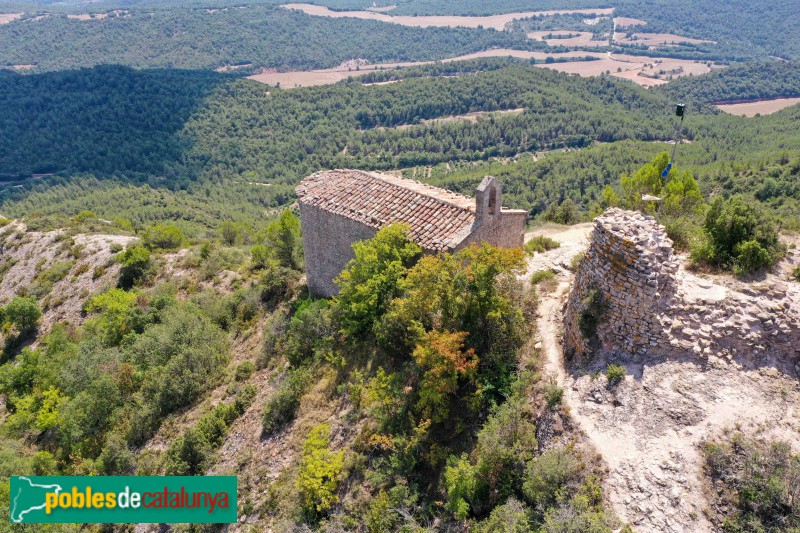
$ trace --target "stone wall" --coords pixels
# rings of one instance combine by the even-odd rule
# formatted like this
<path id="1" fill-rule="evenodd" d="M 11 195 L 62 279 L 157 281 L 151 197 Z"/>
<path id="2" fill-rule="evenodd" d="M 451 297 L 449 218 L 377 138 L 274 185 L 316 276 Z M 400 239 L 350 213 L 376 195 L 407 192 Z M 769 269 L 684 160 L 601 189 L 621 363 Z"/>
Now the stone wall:
<path id="1" fill-rule="evenodd" d="M 377 232 L 376 229 L 339 215 L 333 214 L 316 207 L 299 202 L 303 229 L 303 241 L 306 271 L 309 293 L 316 297 L 330 297 L 339 293 L 338 288 L 334 282 L 346 265 L 354 256 L 352 243 L 373 238 Z"/>
<path id="2" fill-rule="evenodd" d="M 457 246 L 456 250 L 461 249 L 472 243 L 486 242 L 501 248 L 518 248 L 523 246 L 525 228 L 527 221 L 527 211 L 505 210 L 495 217 L 483 219 L 480 223 L 475 225 L 473 230 L 466 239 Z"/>
<path id="3" fill-rule="evenodd" d="M 653 218 L 634 212 L 611 209 L 595 220 L 595 227 L 590 244 L 579 269 L 567 303 L 564 339 L 567 358 L 585 356 L 594 351 L 613 356 L 676 356 L 695 355 L 700 357 L 763 361 L 773 358 L 794 362 L 800 354 L 800 283 L 774 282 L 750 285 L 729 278 L 725 284 L 701 277 L 683 269 L 673 252 L 672 244 L 665 231 Z M 598 291 L 604 308 L 595 338 L 590 344 L 581 332 L 580 319 L 587 297 L 593 289 Z"/>

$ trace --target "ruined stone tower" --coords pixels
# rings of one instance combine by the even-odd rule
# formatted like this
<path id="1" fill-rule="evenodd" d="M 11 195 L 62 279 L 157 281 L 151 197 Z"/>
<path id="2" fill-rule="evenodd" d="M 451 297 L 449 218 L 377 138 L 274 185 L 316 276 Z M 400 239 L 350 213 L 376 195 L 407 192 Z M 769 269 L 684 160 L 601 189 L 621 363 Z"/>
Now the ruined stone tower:
<path id="1" fill-rule="evenodd" d="M 681 269 L 666 230 L 651 217 L 636 212 L 610 209 L 595 220 L 594 232 L 570 293 L 565 314 L 564 348 L 567 358 L 586 356 L 594 352 L 615 356 L 695 356 L 707 359 L 716 358 L 735 359 L 739 362 L 793 364 L 800 355 L 800 286 L 795 283 L 775 282 L 761 285 L 738 282 L 732 278 L 723 285 Z M 592 336 L 588 339 L 580 321 L 591 304 L 599 307 L 599 318 Z"/>

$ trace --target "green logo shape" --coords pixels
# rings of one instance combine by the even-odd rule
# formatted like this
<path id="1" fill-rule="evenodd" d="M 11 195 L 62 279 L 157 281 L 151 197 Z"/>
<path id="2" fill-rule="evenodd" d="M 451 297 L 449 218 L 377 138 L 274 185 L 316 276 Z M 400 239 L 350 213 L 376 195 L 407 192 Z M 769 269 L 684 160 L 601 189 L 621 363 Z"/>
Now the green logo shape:
<path id="1" fill-rule="evenodd" d="M 10 522 L 15 523 L 235 523 L 237 519 L 237 478 L 232 476 L 14 476 L 10 478 Z"/>

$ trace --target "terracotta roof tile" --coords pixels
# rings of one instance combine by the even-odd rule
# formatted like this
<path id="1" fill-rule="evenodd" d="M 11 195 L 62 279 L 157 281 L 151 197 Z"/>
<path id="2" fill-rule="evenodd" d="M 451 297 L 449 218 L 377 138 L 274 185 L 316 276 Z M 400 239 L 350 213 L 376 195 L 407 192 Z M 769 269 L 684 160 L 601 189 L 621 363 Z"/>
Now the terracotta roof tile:
<path id="1" fill-rule="evenodd" d="M 317 173 L 306 178 L 297 186 L 296 191 L 301 202 L 356 221 L 371 227 L 379 228 L 395 222 L 404 222 L 410 226 L 410 237 L 425 249 L 439 251 L 454 247 L 468 235 L 475 221 L 475 199 L 407 179 L 390 175 L 353 170 L 332 170 Z"/>

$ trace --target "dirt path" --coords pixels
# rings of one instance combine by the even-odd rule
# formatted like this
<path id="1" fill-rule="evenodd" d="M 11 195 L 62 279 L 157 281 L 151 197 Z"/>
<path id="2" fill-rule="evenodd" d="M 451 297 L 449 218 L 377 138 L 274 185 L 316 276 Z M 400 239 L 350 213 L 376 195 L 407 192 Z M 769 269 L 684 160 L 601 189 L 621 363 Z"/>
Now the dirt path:
<path id="1" fill-rule="evenodd" d="M 546 376 L 554 377 L 559 385 L 563 387 L 566 380 L 566 373 L 564 368 L 563 353 L 561 347 L 561 325 L 563 321 L 562 309 L 565 297 L 571 284 L 571 278 L 560 279 L 556 291 L 541 298 L 537 323 L 537 328 L 545 357 L 543 371 Z"/>

